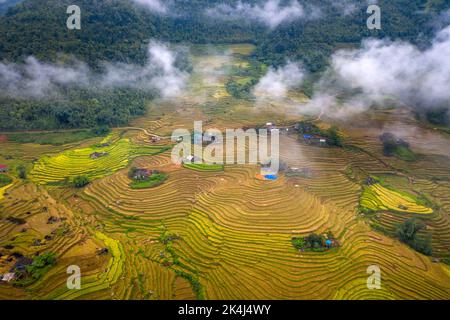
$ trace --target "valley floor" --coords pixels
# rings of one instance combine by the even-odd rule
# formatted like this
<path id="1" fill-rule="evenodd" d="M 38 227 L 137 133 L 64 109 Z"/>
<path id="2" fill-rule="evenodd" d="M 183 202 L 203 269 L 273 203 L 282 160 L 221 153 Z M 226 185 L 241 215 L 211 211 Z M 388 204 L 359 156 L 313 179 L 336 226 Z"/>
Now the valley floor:
<path id="1" fill-rule="evenodd" d="M 166 138 L 177 128 L 193 129 L 193 120 L 203 120 L 205 128 L 233 128 L 252 127 L 270 122 L 288 126 L 303 118 L 294 106 L 306 97 L 292 94 L 287 101 L 254 101 L 230 97 L 225 87 L 233 67 L 246 68 L 251 46 L 237 45 L 206 50 L 200 47 L 193 53 L 194 73 L 186 94 L 176 100 L 151 102 L 147 116 L 135 120 L 129 128 L 115 129 L 108 139 L 94 138 L 61 146 L 0 142 L 0 162 L 13 166 L 24 162 L 29 173 L 26 180 L 15 178 L 0 201 L 0 275 L 12 265 L 7 260 L 14 252 L 27 257 L 50 251 L 57 255 L 57 263 L 33 283 L 23 288 L 0 281 L 0 299 L 450 299 L 450 267 L 441 261 L 450 258 L 450 230 L 448 216 L 450 209 L 450 138 L 433 129 L 421 126 L 404 110 L 374 110 L 349 121 L 337 123 L 345 138 L 346 148 L 323 148 L 303 143 L 293 134 L 281 134 L 281 159 L 288 167 L 307 168 L 310 176 L 289 176 L 283 173 L 274 182 L 257 179 L 260 167 L 248 165 L 226 165 L 218 171 L 194 170 L 172 164 L 170 157 L 170 140 Z M 358 209 L 368 176 L 380 177 L 390 188 L 406 193 L 426 196 L 434 206 L 431 214 L 402 213 L 386 210 L 370 214 L 363 213 Z M 434 258 L 422 255 L 393 237 L 396 225 L 412 217 L 423 219 L 432 235 Z M 401 129 L 419 158 L 412 162 L 384 156 L 378 135 L 391 128 Z M 297 251 L 291 244 L 292 237 L 330 231 L 339 239 L 340 247 L 323 252 Z M 131 166 L 164 172 L 169 176 L 163 183 L 149 189 L 131 189 L 128 171 Z M 67 268 L 70 264 L 81 267 L 82 283 L 80 291 L 66 288 Z M 373 264 L 381 269 L 381 290 L 369 290 L 367 286 L 367 268 Z M 64 185 L 64 177 L 87 174 L 93 181 L 81 190 Z M 94 151 L 102 152 L 101 143 L 108 156 L 95 162 L 87 157 Z M 316 122 L 319 126 L 329 127 L 326 115 Z M 23 219 L 23 223 L 11 222 L 11 217 Z M 158 141 L 151 141 L 154 134 L 163 138 Z"/>

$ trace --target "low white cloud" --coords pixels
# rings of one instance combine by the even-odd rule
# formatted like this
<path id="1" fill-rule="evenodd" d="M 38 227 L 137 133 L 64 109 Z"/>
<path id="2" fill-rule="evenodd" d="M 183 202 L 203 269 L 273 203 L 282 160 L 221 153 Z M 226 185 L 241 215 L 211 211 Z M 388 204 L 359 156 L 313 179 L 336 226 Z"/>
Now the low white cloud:
<path id="1" fill-rule="evenodd" d="M 290 62 L 285 65 L 277 69 L 272 67 L 268 71 L 260 80 L 254 89 L 255 96 L 260 97 L 268 97 L 272 98 L 277 99 L 285 98 L 289 90 L 293 89 L 301 84 L 303 80 L 305 75 L 304 71 L 299 64 Z"/>
<path id="2" fill-rule="evenodd" d="M 144 66 L 120 63 L 103 63 L 103 73 L 94 73 L 85 63 L 77 61 L 70 67 L 58 63 L 52 64 L 41 62 L 34 57 L 28 57 L 23 64 L 7 63 L 0 63 L 0 95 L 18 98 L 34 98 L 41 99 L 61 95 L 60 87 L 132 88 L 157 92 L 161 97 L 166 98 L 177 96 L 184 88 L 188 76 L 189 75 L 176 67 L 176 53 L 164 44 L 157 42 L 151 42 L 148 49 L 148 61 Z"/>
<path id="3" fill-rule="evenodd" d="M 291 22 L 298 19 L 312 18 L 318 14 L 317 10 L 313 8 L 309 8 L 307 9 L 296 0 L 292 0 L 289 4 L 282 5 L 280 0 L 267 0 L 266 2 L 254 5 L 240 1 L 234 5 L 222 4 L 206 10 L 207 15 L 216 18 L 234 20 L 250 20 L 257 21 L 266 25 L 271 28 L 275 28 L 281 24 L 287 22 Z"/>
<path id="4" fill-rule="evenodd" d="M 168 9 L 166 5 L 162 1 L 158 0 L 132 0 L 136 3 L 154 12 L 161 13 L 166 13 Z"/>
<path id="5" fill-rule="evenodd" d="M 317 113 L 324 112 L 331 116 L 345 117 L 351 114 L 364 111 L 376 104 L 383 105 L 387 101 L 409 106 L 420 110 L 446 107 L 450 107 L 450 52 L 450 27 L 446 27 L 437 34 L 432 44 L 428 49 L 422 50 L 411 44 L 406 42 L 371 39 L 364 41 L 360 49 L 350 50 L 340 50 L 333 55 L 329 69 L 318 83 L 312 99 L 308 104 L 299 106 L 300 111 Z"/>
<path id="6" fill-rule="evenodd" d="M 340 12 L 345 15 L 350 15 L 356 12 L 358 9 L 359 4 L 355 2 L 352 0 L 343 0 L 339 1 L 333 1 L 332 0 L 331 5 Z"/>
<path id="7" fill-rule="evenodd" d="M 31 56 L 25 59 L 24 64 L 16 64 L 0 63 L 0 86 L 2 95 L 27 98 L 43 98 L 47 96 L 54 95 L 58 89 L 58 85 L 66 85 L 85 84 L 89 81 L 90 71 L 86 64 L 77 61 L 73 67 L 67 67 L 60 64 L 51 64 L 43 63 Z"/>
<path id="8" fill-rule="evenodd" d="M 155 89 L 159 92 L 161 96 L 166 98 L 176 96 L 180 94 L 184 88 L 188 75 L 184 72 L 180 70 L 175 66 L 176 58 L 176 54 L 165 45 L 157 42 L 153 42 L 149 44 L 148 55 L 148 61 L 145 66 L 141 66 L 126 64 L 105 64 L 105 72 L 101 77 L 100 83 L 104 86 L 109 87 L 131 87 L 146 90 L 151 90 Z"/>

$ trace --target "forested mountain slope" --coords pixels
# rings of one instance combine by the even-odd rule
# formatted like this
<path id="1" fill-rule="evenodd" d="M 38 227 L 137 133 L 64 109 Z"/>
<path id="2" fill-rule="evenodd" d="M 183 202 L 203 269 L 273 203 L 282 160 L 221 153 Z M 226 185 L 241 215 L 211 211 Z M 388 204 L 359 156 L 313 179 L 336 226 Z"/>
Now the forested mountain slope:
<path id="1" fill-rule="evenodd" d="M 450 7 L 450 0 L 378 0 L 382 10 L 382 30 L 370 30 L 366 27 L 367 1 L 306 0 L 297 2 L 288 0 L 175 0 L 171 1 L 113 0 L 77 0 L 76 4 L 81 8 L 81 30 L 70 30 L 66 27 L 67 7 L 75 3 L 71 0 L 24 0 L 15 5 L 15 0 L 9 0 L 1 8 L 11 5 L 0 19 L 0 59 L 6 75 L 15 75 L 2 80 L 0 129 L 44 129 L 90 127 L 98 125 L 118 126 L 126 124 L 131 118 L 145 113 L 145 100 L 159 94 L 156 89 L 141 86 L 138 80 L 150 81 L 149 77 L 161 76 L 160 70 L 151 70 L 153 62 L 149 56 L 152 44 L 158 41 L 172 47 L 177 45 L 231 43 L 254 43 L 256 47 L 253 58 L 275 67 L 289 60 L 298 61 L 312 74 L 325 70 L 332 53 L 341 48 L 358 47 L 363 39 L 370 37 L 404 40 L 425 48 L 431 41 L 444 12 Z M 189 63 L 184 55 L 175 52 L 169 74 L 163 74 L 166 80 L 180 82 L 189 70 Z M 23 94 L 40 84 L 56 80 L 58 84 L 38 96 Z M 72 78 L 76 85 L 68 84 L 65 76 L 58 77 L 59 72 L 69 72 L 74 76 L 89 74 L 89 79 L 80 85 Z M 11 80 L 29 73 L 30 67 L 34 78 L 25 85 L 15 85 Z M 130 86 L 119 83 L 131 69 L 135 75 Z M 43 69 L 51 73 L 43 79 L 38 78 Z M 115 79 L 111 85 L 111 79 L 103 77 L 105 73 Z M 144 66 L 144 71 L 140 72 L 136 66 Z M 160 7 L 148 6 L 155 3 Z"/>
<path id="2" fill-rule="evenodd" d="M 76 2 L 82 11 L 82 31 L 69 31 L 66 27 L 66 8 L 74 2 L 70 0 L 26 0 L 7 11 L 6 17 L 0 18 L 0 59 L 15 60 L 31 55 L 44 59 L 55 59 L 58 53 L 64 52 L 79 57 L 93 65 L 99 60 L 133 61 L 143 63 L 145 59 L 147 43 L 151 37 L 174 42 L 211 43 L 249 42 L 259 44 L 258 56 L 269 62 L 280 62 L 287 57 L 301 58 L 313 70 L 321 69 L 326 62 L 326 57 L 337 47 L 348 45 L 357 45 L 364 37 L 388 37 L 416 41 L 421 34 L 425 41 L 434 28 L 432 22 L 436 17 L 436 13 L 450 7 L 450 0 L 413 0 L 377 1 L 382 8 L 382 31 L 369 31 L 366 26 L 367 12 L 367 3 L 355 1 L 350 8 L 335 5 L 340 1 L 322 0 L 303 0 L 301 4 L 317 13 L 315 18 L 299 19 L 270 28 L 247 17 L 238 16 L 234 19 L 218 19 L 207 14 L 219 4 L 235 9 L 239 1 L 231 0 L 198 0 L 194 1 L 178 0 L 171 1 L 170 13 L 160 13 L 139 5 L 130 0 L 80 0 Z M 244 1 L 250 5 L 265 1 Z"/>

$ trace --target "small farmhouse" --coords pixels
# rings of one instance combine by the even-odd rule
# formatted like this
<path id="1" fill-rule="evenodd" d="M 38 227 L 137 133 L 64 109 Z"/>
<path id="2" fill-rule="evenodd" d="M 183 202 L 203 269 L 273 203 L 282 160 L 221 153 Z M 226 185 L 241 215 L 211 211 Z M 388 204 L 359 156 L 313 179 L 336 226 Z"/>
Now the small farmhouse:
<path id="1" fill-rule="evenodd" d="M 320 145 L 322 146 L 327 144 L 327 138 L 319 135 L 305 134 L 303 134 L 303 137 L 306 143 L 314 145 Z"/>
<path id="2" fill-rule="evenodd" d="M 6 282 L 10 282 L 14 280 L 15 280 L 15 277 L 16 279 L 15 273 L 5 273 L 7 274 L 0 275 L 1 282 L 2 281 Z"/>
<path id="3" fill-rule="evenodd" d="M 133 174 L 132 178 L 136 180 L 144 180 L 148 178 L 148 177 L 152 175 L 152 171 L 147 169 L 136 169 Z"/>
<path id="4" fill-rule="evenodd" d="M 106 152 L 95 152 L 91 154 L 90 157 L 92 159 L 97 159 L 101 157 L 107 156 L 109 154 Z"/>

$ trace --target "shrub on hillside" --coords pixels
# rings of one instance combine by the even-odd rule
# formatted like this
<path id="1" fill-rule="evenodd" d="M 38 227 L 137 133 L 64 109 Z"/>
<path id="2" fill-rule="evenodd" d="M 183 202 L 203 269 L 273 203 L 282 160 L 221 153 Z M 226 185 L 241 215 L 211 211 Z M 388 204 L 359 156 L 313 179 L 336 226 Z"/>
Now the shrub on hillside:
<path id="1" fill-rule="evenodd" d="M 82 188 L 90 183 L 89 178 L 86 176 L 78 176 L 73 179 L 72 183 L 75 188 Z"/>
<path id="2" fill-rule="evenodd" d="M 396 234 L 400 241 L 408 245 L 417 251 L 429 256 L 432 255 L 431 238 L 431 234 L 426 234 L 425 238 L 421 238 L 417 235 L 420 231 L 426 229 L 426 225 L 424 223 L 416 221 L 413 217 L 413 219 L 407 219 L 404 223 L 397 225 Z"/>

